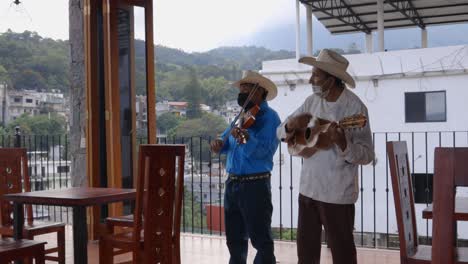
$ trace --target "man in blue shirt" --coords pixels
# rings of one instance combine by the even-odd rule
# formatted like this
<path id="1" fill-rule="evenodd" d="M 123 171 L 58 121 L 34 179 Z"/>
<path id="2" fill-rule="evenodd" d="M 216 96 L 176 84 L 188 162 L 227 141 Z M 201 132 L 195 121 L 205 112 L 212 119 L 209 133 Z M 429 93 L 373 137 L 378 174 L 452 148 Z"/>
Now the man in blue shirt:
<path id="1" fill-rule="evenodd" d="M 248 243 L 249 237 L 253 246 L 258 251 L 254 260 L 254 264 L 272 264 L 276 263 L 273 240 L 271 230 L 271 220 L 273 208 L 271 200 L 271 191 L 270 178 L 273 165 L 273 157 L 280 141 L 276 138 L 276 129 L 281 122 L 276 112 L 268 106 L 267 102 L 277 96 L 277 87 L 272 81 L 255 72 L 247 72 L 244 78 L 233 84 L 239 88 L 238 104 L 247 111 L 256 105 L 261 108 L 255 116 L 255 123 L 247 129 L 235 128 L 229 128 L 223 133 L 221 138 L 212 142 L 211 147 L 214 152 L 227 154 L 227 161 L 226 168 L 229 175 L 226 184 L 224 206 L 227 243 L 230 253 L 230 264 L 245 264 L 247 259 Z"/>

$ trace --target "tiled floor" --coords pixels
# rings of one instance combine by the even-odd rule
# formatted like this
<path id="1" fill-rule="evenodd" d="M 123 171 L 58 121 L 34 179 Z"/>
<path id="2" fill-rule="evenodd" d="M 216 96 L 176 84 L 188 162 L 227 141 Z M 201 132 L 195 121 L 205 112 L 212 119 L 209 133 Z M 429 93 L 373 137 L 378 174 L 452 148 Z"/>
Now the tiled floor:
<path id="1" fill-rule="evenodd" d="M 194 235 L 188 234 L 183 234 L 181 238 L 181 251 L 182 263 L 199 264 L 221 264 L 228 263 L 229 257 L 229 253 L 223 237 Z M 364 249 L 358 248 L 358 264 L 395 264 L 400 263 L 399 251 Z M 275 254 L 280 264 L 293 264 L 297 263 L 296 251 L 296 247 L 295 243 L 289 242 L 275 242 Z M 66 231 L 67 233 L 66 237 L 67 263 L 73 263 L 72 232 L 71 227 L 68 226 Z M 98 242 L 90 242 L 88 245 L 88 256 L 90 264 L 95 264 L 99 263 L 98 258 Z M 322 264 L 332 264 L 331 255 L 330 250 L 323 246 L 322 253 Z M 50 246 L 55 244 L 54 236 L 46 235 L 48 236 L 37 237 L 36 240 L 42 240 L 47 241 Z M 255 255 L 255 251 L 251 246 L 249 249 L 249 258 L 248 263 L 253 263 L 253 259 Z M 130 260 L 131 256 L 127 254 L 116 260 Z M 50 264 L 55 262 L 46 262 Z"/>

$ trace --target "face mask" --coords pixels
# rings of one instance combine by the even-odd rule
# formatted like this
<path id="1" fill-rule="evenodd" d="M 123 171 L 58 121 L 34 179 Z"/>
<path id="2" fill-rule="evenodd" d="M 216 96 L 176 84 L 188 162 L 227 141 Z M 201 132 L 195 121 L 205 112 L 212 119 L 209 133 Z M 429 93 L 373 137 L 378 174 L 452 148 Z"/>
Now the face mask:
<path id="1" fill-rule="evenodd" d="M 328 95 L 330 91 L 330 89 L 328 89 L 325 91 L 323 91 L 323 88 L 321 86 L 317 85 L 312 85 L 313 93 L 322 98 L 326 98 Z"/>
<path id="2" fill-rule="evenodd" d="M 321 85 L 312 85 L 312 87 L 313 93 L 322 98 L 326 98 L 329 94 L 330 93 L 330 89 L 328 89 L 324 91 L 323 86 L 325 86 L 326 83 L 327 85 L 328 80 Z"/>
<path id="3" fill-rule="evenodd" d="M 239 93 L 238 96 L 237 101 L 239 105 L 239 106 L 243 107 L 249 95 L 249 93 Z M 254 105 L 250 100 L 245 107 L 245 110 L 248 110 L 254 106 Z"/>

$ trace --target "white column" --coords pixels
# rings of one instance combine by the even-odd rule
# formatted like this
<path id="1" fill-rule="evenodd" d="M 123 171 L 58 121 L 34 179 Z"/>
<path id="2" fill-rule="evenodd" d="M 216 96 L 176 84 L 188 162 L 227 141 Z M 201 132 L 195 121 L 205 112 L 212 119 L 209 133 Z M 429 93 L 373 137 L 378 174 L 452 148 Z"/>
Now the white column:
<path id="1" fill-rule="evenodd" d="M 300 5 L 299 0 L 296 0 L 296 59 L 299 60 L 300 58 Z"/>
<path id="2" fill-rule="evenodd" d="M 422 29 L 421 32 L 421 47 L 423 48 L 427 48 L 428 46 L 428 38 L 427 29 Z"/>
<path id="3" fill-rule="evenodd" d="M 373 51 L 373 37 L 372 33 L 368 34 L 365 34 L 366 38 L 366 52 L 368 53 L 372 53 Z"/>
<path id="4" fill-rule="evenodd" d="M 377 0 L 377 14 L 378 34 L 378 51 L 384 52 L 383 51 L 385 50 L 384 43 L 384 0 Z"/>
<path id="5" fill-rule="evenodd" d="M 306 4 L 306 9 L 307 27 L 307 54 L 308 56 L 312 56 L 313 54 L 313 33 L 312 14 L 312 10 L 311 6 L 307 5 Z"/>

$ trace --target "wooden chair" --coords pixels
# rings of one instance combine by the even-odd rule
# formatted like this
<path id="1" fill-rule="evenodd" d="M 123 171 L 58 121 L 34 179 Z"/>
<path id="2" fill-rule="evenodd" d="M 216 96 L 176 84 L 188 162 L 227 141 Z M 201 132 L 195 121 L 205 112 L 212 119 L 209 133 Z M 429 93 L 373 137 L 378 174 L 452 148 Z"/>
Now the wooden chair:
<path id="1" fill-rule="evenodd" d="M 11 261 L 30 259 L 35 259 L 35 264 L 44 264 L 45 262 L 44 257 L 45 253 L 44 246 L 47 242 L 40 242 L 29 240 L 16 240 L 9 238 L 0 239 L 0 264 L 10 264 Z"/>
<path id="2" fill-rule="evenodd" d="M 127 217 L 126 224 L 131 223 L 132 231 L 116 234 L 109 234 L 101 236 L 99 249 L 100 263 L 113 263 L 113 256 L 129 251 L 133 252 L 133 263 L 157 263 L 180 264 L 180 225 L 183 188 L 185 145 L 140 145 L 138 166 L 137 195 L 134 217 Z"/>
<path id="3" fill-rule="evenodd" d="M 418 244 L 418 238 L 415 213 L 412 181 L 409 164 L 407 146 L 405 141 L 397 141 L 395 142 L 387 142 L 387 151 L 389 159 L 389 165 L 391 174 L 393 191 L 399 237 L 401 262 L 403 264 L 430 264 L 432 247 Z M 465 249 L 459 248 L 457 254 L 460 258 L 455 263 L 468 263 L 468 259 L 466 257 L 468 252 Z"/>
<path id="4" fill-rule="evenodd" d="M 27 156 L 26 149 L 22 148 L 0 148 L 0 234 L 3 237 L 12 237 L 13 233 L 12 204 L 1 199 L 4 194 L 19 193 L 23 191 L 23 183 L 25 192 L 31 191 L 30 179 L 28 173 Z M 55 261 L 61 264 L 65 263 L 65 223 L 49 223 L 33 221 L 33 211 L 31 205 L 25 205 L 26 211 L 25 218 L 26 222 L 23 231 L 23 238 L 33 240 L 35 236 L 51 233 L 57 233 L 57 247 L 45 250 L 45 260 Z M 59 252 L 57 257 L 48 255 L 48 254 Z"/>

